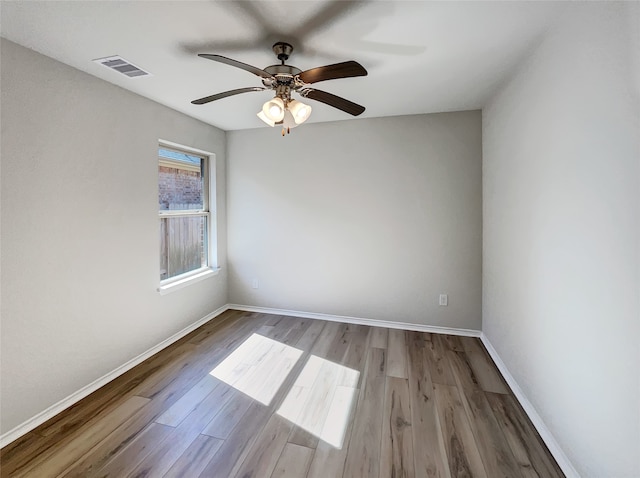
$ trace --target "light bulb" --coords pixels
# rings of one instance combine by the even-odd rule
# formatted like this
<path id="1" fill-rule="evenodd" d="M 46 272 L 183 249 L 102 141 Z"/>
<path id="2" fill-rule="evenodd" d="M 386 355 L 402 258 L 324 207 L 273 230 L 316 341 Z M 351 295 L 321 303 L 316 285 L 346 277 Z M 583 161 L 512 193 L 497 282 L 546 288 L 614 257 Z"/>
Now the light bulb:
<path id="1" fill-rule="evenodd" d="M 267 118 L 272 121 L 276 123 L 282 121 L 284 114 L 284 103 L 282 99 L 278 97 L 276 97 L 266 102 L 263 106 L 262 111 Z"/>
<path id="2" fill-rule="evenodd" d="M 282 110 L 281 109 L 278 105 L 272 104 L 274 105 L 271 105 L 269 110 L 270 114 L 274 117 L 278 117 L 281 113 Z"/>

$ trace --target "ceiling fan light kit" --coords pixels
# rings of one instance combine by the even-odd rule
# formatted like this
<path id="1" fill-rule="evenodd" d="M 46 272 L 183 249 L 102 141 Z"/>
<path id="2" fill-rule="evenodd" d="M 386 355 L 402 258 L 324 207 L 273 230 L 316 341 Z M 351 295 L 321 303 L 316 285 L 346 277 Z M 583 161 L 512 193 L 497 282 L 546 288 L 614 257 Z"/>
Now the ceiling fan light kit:
<path id="1" fill-rule="evenodd" d="M 276 97 L 268 101 L 263 105 L 262 110 L 257 113 L 258 117 L 269 126 L 273 127 L 277 124 L 282 124 L 282 135 L 289 134 L 291 129 L 301 124 L 308 119 L 312 111 L 311 107 L 297 100 L 290 100 L 285 102 L 281 97 Z"/>
<path id="2" fill-rule="evenodd" d="M 340 97 L 311 87 L 312 83 L 333 79 L 361 76 L 367 76 L 367 70 L 355 61 L 350 61 L 319 67 L 304 71 L 285 63 L 294 49 L 290 44 L 283 42 L 277 42 L 271 48 L 282 63 L 261 69 L 223 56 L 211 54 L 199 54 L 200 57 L 223 63 L 243 69 L 261 78 L 263 87 L 251 87 L 232 90 L 194 100 L 190 103 L 199 105 L 238 94 L 254 91 L 274 90 L 275 94 L 274 98 L 264 103 L 257 115 L 263 122 L 272 127 L 276 124 L 282 124 L 282 135 L 288 134 L 291 129 L 303 123 L 309 118 L 312 111 L 312 107 L 291 97 L 292 91 L 302 97 L 321 102 L 355 116 L 359 115 L 366 109 L 362 106 Z"/>

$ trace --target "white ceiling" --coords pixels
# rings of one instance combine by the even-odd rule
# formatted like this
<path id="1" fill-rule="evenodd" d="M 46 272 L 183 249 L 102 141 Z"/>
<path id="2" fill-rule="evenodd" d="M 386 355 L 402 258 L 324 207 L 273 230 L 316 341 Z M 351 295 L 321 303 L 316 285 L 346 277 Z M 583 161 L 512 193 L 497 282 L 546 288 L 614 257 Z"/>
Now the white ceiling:
<path id="1" fill-rule="evenodd" d="M 534 45 L 566 4 L 562 2 L 487 2 L 373 1 L 367 2 L 325 1 L 265 1 L 257 2 L 177 1 L 115 1 L 1 1 L 0 30 L 2 36 L 81 70 L 225 130 L 243 129 L 265 126 L 255 114 L 272 94 L 266 91 L 233 96 L 201 106 L 189 104 L 191 100 L 231 89 L 262 85 L 258 77 L 237 68 L 197 57 L 197 53 L 221 54 L 261 68 L 278 62 L 271 50 L 273 42 L 284 40 L 294 44 L 294 52 L 287 63 L 303 69 L 355 59 L 369 71 L 368 77 L 332 80 L 316 84 L 317 88 L 341 96 L 367 107 L 361 118 L 478 109 Z M 149 72 L 154 76 L 130 79 L 90 60 L 117 54 Z M 305 100 L 314 107 L 310 122 L 350 119 L 350 115 L 315 101 Z"/>

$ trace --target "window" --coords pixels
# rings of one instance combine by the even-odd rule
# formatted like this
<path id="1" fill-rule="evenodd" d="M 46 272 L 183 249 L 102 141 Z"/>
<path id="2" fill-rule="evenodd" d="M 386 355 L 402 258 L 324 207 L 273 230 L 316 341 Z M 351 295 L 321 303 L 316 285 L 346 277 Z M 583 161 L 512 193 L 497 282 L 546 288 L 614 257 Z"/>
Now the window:
<path id="1" fill-rule="evenodd" d="M 186 148 L 180 149 L 161 144 L 158 150 L 158 195 L 160 230 L 160 276 L 161 284 L 177 281 L 208 270 L 212 264 L 212 248 L 209 240 L 213 222 L 209 198 L 209 156 Z"/>

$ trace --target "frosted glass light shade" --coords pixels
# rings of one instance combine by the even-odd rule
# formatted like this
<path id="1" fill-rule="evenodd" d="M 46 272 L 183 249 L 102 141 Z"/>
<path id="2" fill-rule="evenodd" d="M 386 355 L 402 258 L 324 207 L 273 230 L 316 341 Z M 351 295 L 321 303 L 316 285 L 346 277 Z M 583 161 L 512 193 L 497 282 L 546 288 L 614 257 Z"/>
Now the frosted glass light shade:
<path id="1" fill-rule="evenodd" d="M 308 105 L 296 100 L 293 100 L 288 103 L 288 110 L 291 112 L 293 119 L 297 125 L 301 124 L 307 120 L 311 114 L 312 108 Z"/>
<path id="2" fill-rule="evenodd" d="M 264 103 L 262 111 L 267 118 L 275 123 L 282 121 L 284 117 L 285 109 L 284 103 L 282 99 L 278 97 L 276 97 Z"/>
<path id="3" fill-rule="evenodd" d="M 283 120 L 283 129 L 288 130 L 295 128 L 298 124 L 295 121 L 294 117 L 289 109 L 288 108 L 285 112 Z"/>
<path id="4" fill-rule="evenodd" d="M 262 110 L 257 113 L 257 116 L 268 125 L 274 128 L 275 122 L 268 118 Z"/>

